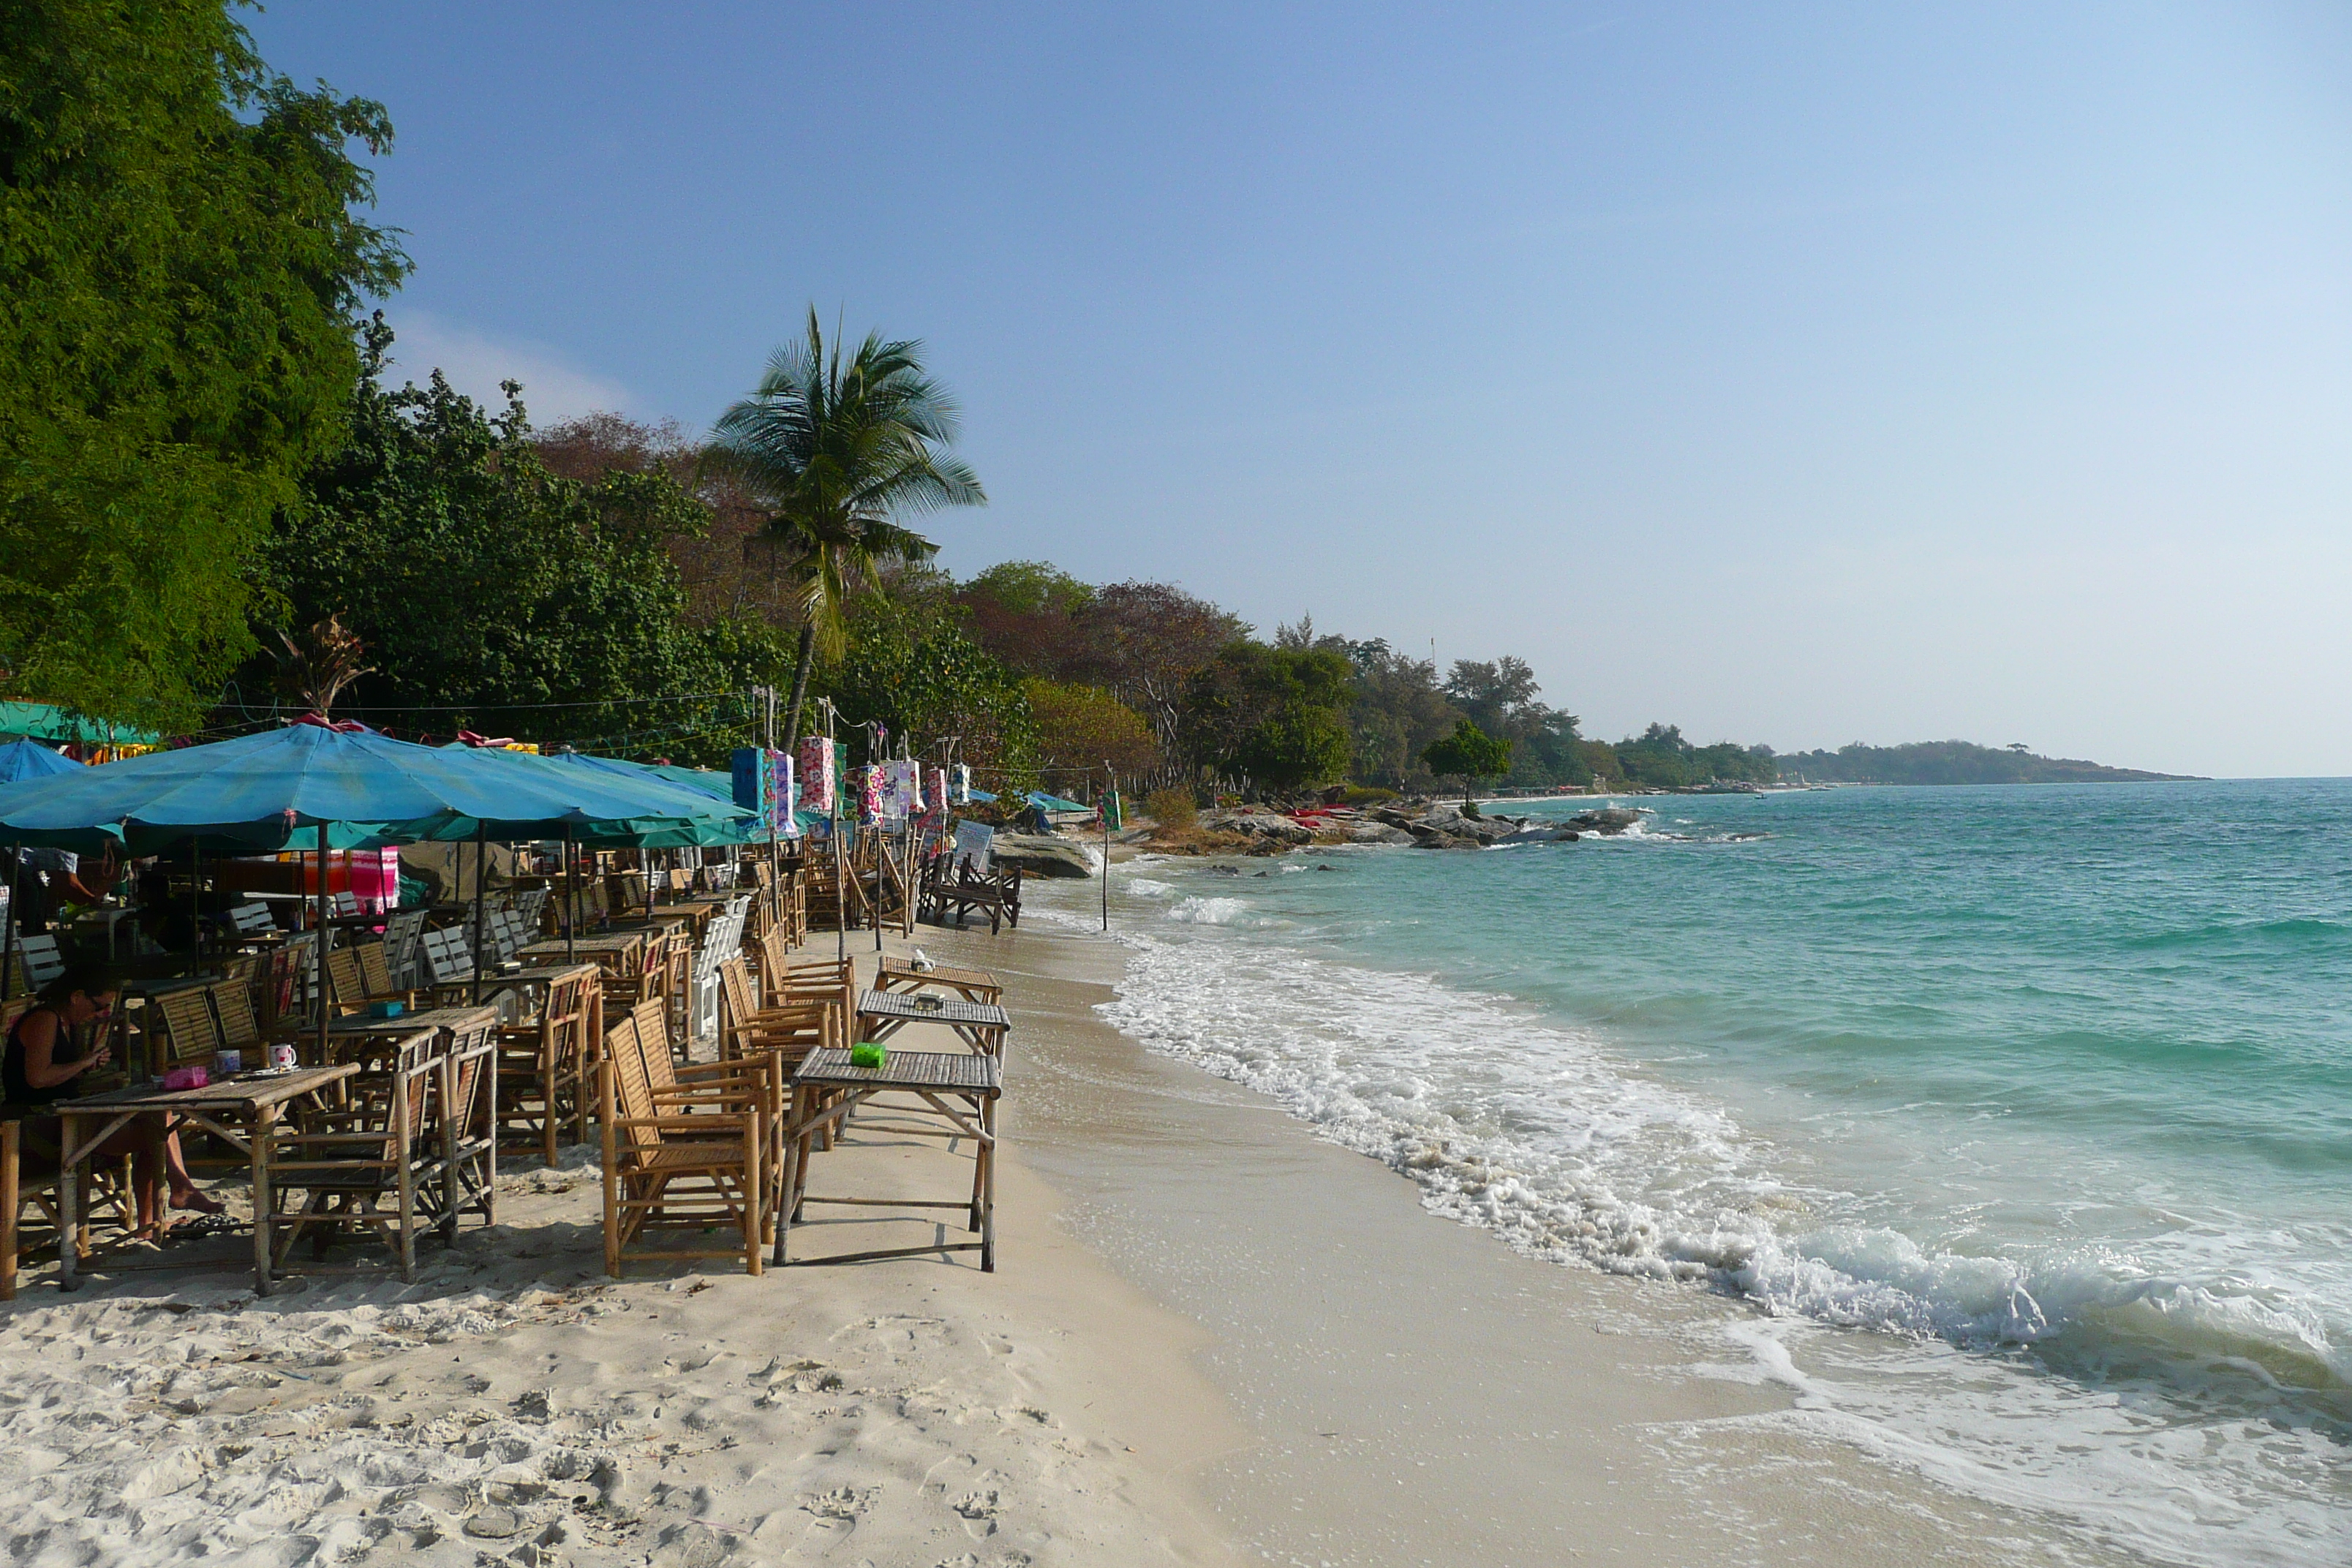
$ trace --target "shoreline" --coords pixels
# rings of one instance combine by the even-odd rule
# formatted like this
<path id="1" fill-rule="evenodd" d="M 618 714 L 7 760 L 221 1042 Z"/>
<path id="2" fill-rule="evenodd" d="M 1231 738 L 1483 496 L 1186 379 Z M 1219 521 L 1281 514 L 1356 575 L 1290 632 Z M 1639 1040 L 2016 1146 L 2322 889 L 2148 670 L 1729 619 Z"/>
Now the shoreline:
<path id="1" fill-rule="evenodd" d="M 1862 1447 L 1863 1435 L 1804 1396 L 1801 1377 L 1758 1371 L 1758 1347 L 1734 1337 L 1769 1321 L 1745 1304 L 1677 1283 L 1634 1279 L 1518 1255 L 1494 1235 L 1428 1210 L 1413 1181 L 1328 1140 L 1260 1093 L 1145 1048 L 1098 1016 L 1127 961 L 1117 941 L 1033 921 L 1003 939 L 924 931 L 918 941 L 941 961 L 994 967 L 1018 1007 L 1019 1155 L 1065 1197 L 1060 1223 L 1149 1296 L 1207 1331 L 1195 1357 L 1256 1443 L 1200 1466 L 1193 1479 L 1245 1555 L 1287 1563 L 1533 1563 L 1636 1556 L 1659 1564 L 1761 1562 L 1981 1563 L 2139 1562 L 2045 1519 L 1963 1495 Z"/>
<path id="2" fill-rule="evenodd" d="M 0 1321 L 0 1379 L 11 1436 L 0 1469 L 21 1501 L 18 1561 L 168 1563 L 199 1546 L 226 1561 L 714 1564 L 728 1560 L 1016 1568 L 1043 1563 L 1533 1563 L 1638 1557 L 1661 1568 L 1736 1562 L 1994 1563 L 2124 1560 L 1867 1457 L 1727 1337 L 1757 1315 L 1703 1292 L 1538 1261 L 1424 1207 L 1408 1178 L 1328 1142 L 1257 1093 L 1144 1048 L 1098 1016 L 1126 961 L 1118 943 L 1038 921 L 1000 937 L 927 928 L 888 946 L 997 970 L 1014 1016 L 1001 1169 L 999 1272 L 982 1275 L 965 1255 L 769 1273 L 643 1267 L 618 1284 L 601 1276 L 594 1163 L 504 1168 L 500 1232 L 469 1229 L 410 1285 L 320 1279 L 259 1303 L 228 1274 L 119 1274 L 62 1299 L 38 1275 Z M 830 1184 L 898 1193 L 935 1182 L 936 1150 L 875 1134 L 828 1156 Z M 796 1252 L 904 1244 L 912 1221 L 858 1216 L 796 1237 Z M 849 951 L 870 965 L 872 934 L 853 932 Z"/>

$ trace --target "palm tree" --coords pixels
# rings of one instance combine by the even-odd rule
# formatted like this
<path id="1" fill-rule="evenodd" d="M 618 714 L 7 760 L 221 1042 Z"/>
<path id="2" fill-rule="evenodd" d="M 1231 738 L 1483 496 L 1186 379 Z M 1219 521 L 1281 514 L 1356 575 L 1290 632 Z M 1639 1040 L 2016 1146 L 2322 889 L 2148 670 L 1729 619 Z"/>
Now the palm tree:
<path id="1" fill-rule="evenodd" d="M 767 533 L 792 559 L 802 598 L 803 622 L 784 733 L 788 744 L 797 734 L 815 652 L 836 658 L 845 647 L 847 610 L 856 597 L 877 593 L 883 567 L 925 563 L 939 548 L 896 520 L 942 507 L 985 504 L 985 494 L 971 468 L 945 452 L 956 436 L 960 415 L 952 397 L 923 370 L 919 341 L 887 341 L 871 332 L 845 363 L 838 341 L 829 350 L 812 306 L 804 342 L 787 343 L 774 351 L 754 394 L 727 408 L 715 426 L 709 458 L 746 486 L 769 514 Z"/>

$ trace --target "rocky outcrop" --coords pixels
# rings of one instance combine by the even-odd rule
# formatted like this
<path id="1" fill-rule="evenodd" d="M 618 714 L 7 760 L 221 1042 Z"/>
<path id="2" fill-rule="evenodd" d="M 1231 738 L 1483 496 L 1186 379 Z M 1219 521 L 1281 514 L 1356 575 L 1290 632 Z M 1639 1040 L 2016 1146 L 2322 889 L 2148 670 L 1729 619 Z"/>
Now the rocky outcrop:
<path id="1" fill-rule="evenodd" d="M 1082 847 L 1056 837 L 999 834 L 993 839 L 992 853 L 998 864 L 1042 877 L 1062 879 L 1087 879 L 1097 874 L 1097 860 Z"/>
<path id="2" fill-rule="evenodd" d="M 1272 813 L 1239 813 L 1232 815 L 1213 814 L 1202 819 L 1202 826 L 1214 830 L 1243 834 L 1258 838 L 1273 840 L 1286 845 L 1305 845 L 1315 837 L 1314 829 L 1292 818 Z"/>

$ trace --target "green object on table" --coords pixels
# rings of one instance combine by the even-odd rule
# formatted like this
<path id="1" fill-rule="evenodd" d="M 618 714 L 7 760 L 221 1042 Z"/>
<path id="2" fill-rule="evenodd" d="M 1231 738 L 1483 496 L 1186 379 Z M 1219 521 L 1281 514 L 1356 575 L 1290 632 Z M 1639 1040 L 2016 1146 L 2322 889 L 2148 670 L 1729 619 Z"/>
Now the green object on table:
<path id="1" fill-rule="evenodd" d="M 851 1059 L 853 1066 L 860 1068 L 879 1069 L 887 1063 L 887 1049 L 879 1042 L 862 1042 L 852 1046 Z"/>
<path id="2" fill-rule="evenodd" d="M 398 1001 L 378 1001 L 368 1004 L 368 1013 L 371 1017 L 380 1020 L 385 1020 L 399 1017 L 404 1010 L 404 1004 Z"/>

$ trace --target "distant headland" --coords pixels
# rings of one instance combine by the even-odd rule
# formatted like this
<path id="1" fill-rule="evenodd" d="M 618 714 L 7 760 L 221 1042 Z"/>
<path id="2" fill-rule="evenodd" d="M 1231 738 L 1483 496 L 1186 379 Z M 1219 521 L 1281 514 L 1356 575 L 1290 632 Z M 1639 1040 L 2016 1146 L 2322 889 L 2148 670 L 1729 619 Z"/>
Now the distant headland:
<path id="1" fill-rule="evenodd" d="M 2085 760 L 2043 756 L 2014 744 L 2001 749 L 1955 740 L 1877 747 L 1854 742 L 1840 749 L 1779 754 L 1774 758 L 1783 783 L 1838 783 L 1917 785 L 2180 781 L 2196 777 L 2105 765 Z"/>

